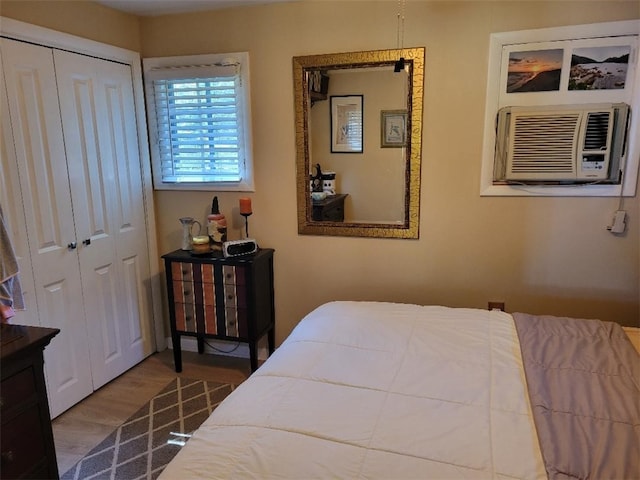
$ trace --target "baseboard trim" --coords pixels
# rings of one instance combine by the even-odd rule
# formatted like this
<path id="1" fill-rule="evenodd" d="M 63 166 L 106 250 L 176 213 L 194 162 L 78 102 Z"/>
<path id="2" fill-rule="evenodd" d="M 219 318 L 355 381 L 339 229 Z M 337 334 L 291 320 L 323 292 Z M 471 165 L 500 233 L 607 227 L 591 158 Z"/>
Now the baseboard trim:
<path id="1" fill-rule="evenodd" d="M 225 341 L 206 338 L 205 345 L 204 354 L 220 355 L 250 359 L 249 345 L 243 342 Z M 196 337 L 191 337 L 183 336 L 181 339 L 181 351 L 197 352 L 198 350 Z M 265 361 L 268 357 L 268 349 L 263 346 L 258 346 L 258 358 Z M 167 337 L 165 342 L 169 349 L 173 349 L 171 338 Z"/>

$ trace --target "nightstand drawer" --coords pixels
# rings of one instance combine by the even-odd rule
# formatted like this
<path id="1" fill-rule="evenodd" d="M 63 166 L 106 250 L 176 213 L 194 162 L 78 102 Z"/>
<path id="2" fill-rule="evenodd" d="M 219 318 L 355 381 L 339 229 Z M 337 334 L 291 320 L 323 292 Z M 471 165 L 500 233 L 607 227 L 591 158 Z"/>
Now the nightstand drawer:
<path id="1" fill-rule="evenodd" d="M 187 281 L 173 280 L 174 297 L 174 301 L 182 303 L 196 303 L 213 306 L 216 302 L 215 293 L 215 285 L 208 283 L 196 283 Z"/>
<path id="2" fill-rule="evenodd" d="M 30 367 L 20 371 L 14 375 L 2 381 L 0 393 L 0 411 L 4 419 L 8 411 L 13 407 L 20 406 L 28 401 L 37 399 L 36 384 L 33 368 Z"/>
<path id="3" fill-rule="evenodd" d="M 41 434 L 41 424 L 39 406 L 36 404 L 13 419 L 2 425 L 1 430 L 2 443 L 1 448 L 1 469 L 3 478 L 17 478 L 31 470 L 38 464 L 44 464 L 46 460 L 46 450 L 44 440 Z"/>
<path id="4" fill-rule="evenodd" d="M 212 284 L 215 283 L 214 276 L 214 266 L 210 264 L 202 264 L 182 262 L 172 262 L 171 267 L 171 276 L 174 281 L 178 281 L 195 282 Z"/>
<path id="5" fill-rule="evenodd" d="M 229 285 L 246 285 L 246 279 L 245 268 L 243 267 L 228 265 L 224 265 L 222 270 L 223 274 L 223 283 Z"/>
<path id="6" fill-rule="evenodd" d="M 173 262 L 171 265 L 171 276 L 173 280 L 193 281 L 193 273 L 192 264 L 179 262 Z"/>
<path id="7" fill-rule="evenodd" d="M 184 332 L 189 332 L 196 333 L 197 331 L 196 312 L 194 303 L 185 303 L 175 302 L 174 309 L 176 321 L 176 330 Z"/>
<path id="8" fill-rule="evenodd" d="M 176 302 L 174 305 L 174 311 L 176 322 L 175 327 L 177 331 L 191 333 L 217 334 L 216 309 L 214 304 L 209 305 L 205 305 L 193 303 L 186 303 Z"/>
<path id="9" fill-rule="evenodd" d="M 173 282 L 174 296 L 175 302 L 184 303 L 195 303 L 194 283 L 190 281 L 186 281 L 174 280 Z"/>
<path id="10" fill-rule="evenodd" d="M 247 338 L 248 336 L 248 310 L 245 308 L 225 307 L 225 327 L 227 336 Z"/>
<path id="11" fill-rule="evenodd" d="M 247 295 L 246 288 L 238 288 L 234 285 L 224 285 L 224 301 L 225 307 L 243 307 L 243 308 L 247 306 Z"/>

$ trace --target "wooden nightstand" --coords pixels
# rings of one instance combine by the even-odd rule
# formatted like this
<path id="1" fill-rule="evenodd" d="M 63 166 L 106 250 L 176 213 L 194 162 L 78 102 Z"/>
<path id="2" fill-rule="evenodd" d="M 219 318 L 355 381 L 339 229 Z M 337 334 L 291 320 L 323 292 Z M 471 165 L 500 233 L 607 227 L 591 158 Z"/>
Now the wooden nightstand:
<path id="1" fill-rule="evenodd" d="M 348 194 L 337 194 L 332 196 L 328 196 L 322 200 L 312 200 L 312 221 L 323 221 L 344 222 L 344 201 Z"/>
<path id="2" fill-rule="evenodd" d="M 275 329 L 273 271 L 273 249 L 261 249 L 254 254 L 236 257 L 195 256 L 188 251 L 178 250 L 162 256 L 165 262 L 172 342 L 176 372 L 182 371 L 180 336 L 191 336 L 197 338 L 199 352 L 203 354 L 205 338 L 245 342 L 249 344 L 251 371 L 258 368 L 257 341 L 267 334 L 269 354 L 273 353 L 275 346 Z"/>
<path id="3" fill-rule="evenodd" d="M 1 324 L 0 331 L 2 369 L 1 376 L 0 410 L 1 416 L 1 459 L 0 478 L 58 478 L 58 470 L 43 368 L 43 350 L 53 337 L 59 333 L 60 329 Z"/>

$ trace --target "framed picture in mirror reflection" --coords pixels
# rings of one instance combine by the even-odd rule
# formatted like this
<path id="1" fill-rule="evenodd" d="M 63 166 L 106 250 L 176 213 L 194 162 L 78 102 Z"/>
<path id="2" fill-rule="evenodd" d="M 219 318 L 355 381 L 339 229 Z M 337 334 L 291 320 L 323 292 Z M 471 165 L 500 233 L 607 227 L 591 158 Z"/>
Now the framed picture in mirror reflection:
<path id="1" fill-rule="evenodd" d="M 347 96 L 330 96 L 331 153 L 363 153 L 363 95 L 351 95 Z"/>
<path id="2" fill-rule="evenodd" d="M 406 146 L 407 137 L 406 134 L 407 114 L 407 110 L 381 110 L 381 148 L 396 147 L 402 147 Z"/>

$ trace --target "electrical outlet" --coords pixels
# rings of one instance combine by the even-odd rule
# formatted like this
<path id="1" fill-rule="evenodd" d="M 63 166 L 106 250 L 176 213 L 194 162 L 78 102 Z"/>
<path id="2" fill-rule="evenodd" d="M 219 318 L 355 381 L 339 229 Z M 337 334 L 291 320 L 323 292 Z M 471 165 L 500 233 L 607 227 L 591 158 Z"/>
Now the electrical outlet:
<path id="1" fill-rule="evenodd" d="M 488 310 L 496 310 L 505 311 L 505 303 L 503 302 L 495 302 L 489 301 L 488 304 Z"/>

